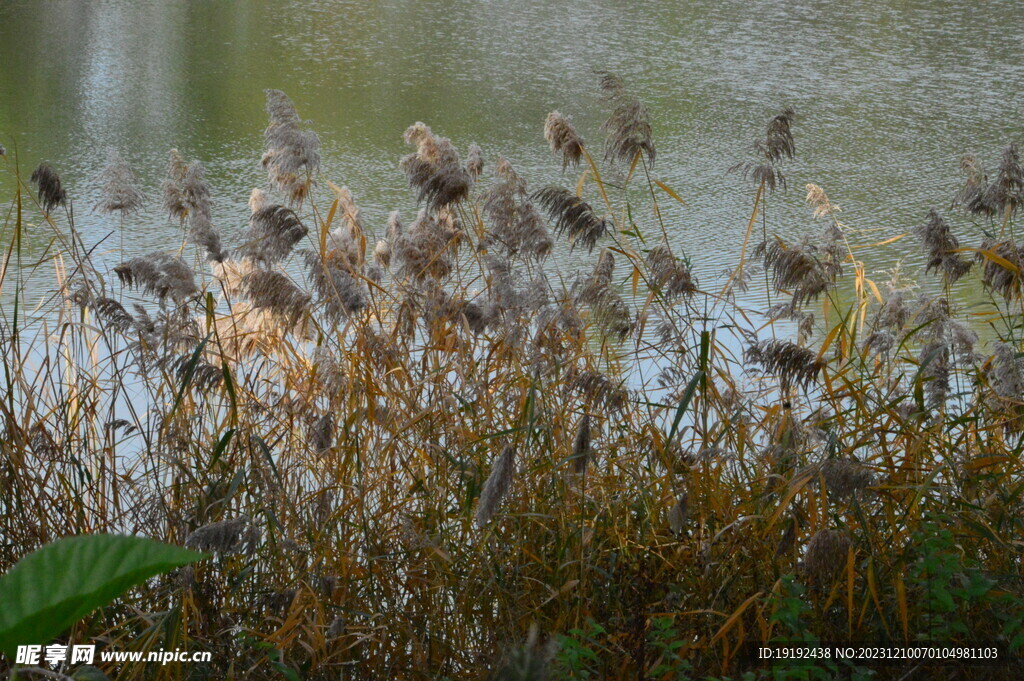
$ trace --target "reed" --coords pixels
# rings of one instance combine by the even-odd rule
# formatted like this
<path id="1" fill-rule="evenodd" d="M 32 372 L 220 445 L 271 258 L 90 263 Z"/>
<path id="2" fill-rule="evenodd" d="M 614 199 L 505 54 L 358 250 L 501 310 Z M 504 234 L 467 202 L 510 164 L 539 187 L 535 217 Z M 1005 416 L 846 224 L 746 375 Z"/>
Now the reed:
<path id="1" fill-rule="evenodd" d="M 0 347 L 5 358 L 0 426 L 0 571 L 46 542 L 68 535 L 106 531 L 133 533 L 212 552 L 212 558 L 152 581 L 76 624 L 61 640 L 131 651 L 181 648 L 215 653 L 205 668 L 122 662 L 101 669 L 109 678 L 508 679 L 573 678 L 764 678 L 742 647 L 784 637 L 806 640 L 999 642 L 1018 651 L 1023 643 L 1024 442 L 1021 252 L 1011 234 L 1022 191 L 1016 150 L 1008 148 L 991 183 L 975 161 L 948 217 L 934 212 L 916 232 L 937 294 L 913 295 L 903 279 L 877 285 L 854 255 L 864 244 L 817 184 L 807 190 L 815 230 L 792 241 L 764 233 L 751 252 L 764 268 L 772 310 L 744 308 L 746 243 L 727 282 L 699 282 L 656 207 L 653 129 L 648 110 L 618 77 L 604 73 L 600 84 L 613 112 L 605 125 L 607 162 L 630 168 L 623 191 L 609 192 L 582 135 L 555 111 L 543 132 L 563 172 L 584 165 L 577 191 L 551 186 L 532 192 L 506 159 L 488 165 L 474 144 L 463 162 L 455 143 L 417 122 L 404 135 L 414 149 L 399 164 L 421 209 L 406 223 L 394 212 L 386 225 L 367 224 L 352 192 L 321 175 L 318 139 L 281 91 L 267 91 L 266 186 L 252 191 L 248 228 L 223 232 L 201 164 L 171 152 L 168 176 L 155 201 L 205 259 L 161 252 L 131 257 L 115 268 L 118 282 L 98 276 L 56 172 L 42 164 L 27 186 L 14 158 L 5 162 L 18 185 L 3 226 L 5 240 L 32 224 L 53 234 L 58 297 L 42 323 L 25 327 L 21 288 L 8 269 Z M 792 110 L 771 119 L 745 171 L 757 186 L 754 215 L 737 217 L 748 238 L 768 193 L 787 201 L 781 165 L 796 155 Z M 952 286 L 980 286 L 989 296 L 987 345 L 948 295 Z M 127 187 L 104 206 L 122 212 L 140 205 L 125 165 L 108 176 Z M 585 264 L 576 273 L 553 268 L 551 253 L 568 245 Z M 971 218 L 1003 223 L 1005 232 L 971 242 Z M 859 672 L 833 661 L 821 674 L 840 678 Z M 1020 666 L 992 667 L 990 678 L 1019 678 Z M 910 664 L 879 669 L 879 679 L 912 673 Z M 20 239 L 11 238 L 7 261 L 20 261 Z"/>

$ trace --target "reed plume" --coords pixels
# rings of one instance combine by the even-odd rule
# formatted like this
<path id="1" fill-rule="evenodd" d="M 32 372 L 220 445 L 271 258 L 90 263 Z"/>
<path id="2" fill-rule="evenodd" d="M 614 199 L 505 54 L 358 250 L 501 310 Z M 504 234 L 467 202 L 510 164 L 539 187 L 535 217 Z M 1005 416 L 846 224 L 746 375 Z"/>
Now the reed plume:
<path id="1" fill-rule="evenodd" d="M 282 205 L 261 205 L 261 199 L 257 199 L 256 210 L 251 216 L 248 229 L 243 233 L 243 243 L 237 249 L 238 255 L 263 264 L 272 264 L 281 261 L 291 253 L 293 247 L 307 235 L 308 230 L 293 210 Z"/>
<path id="2" fill-rule="evenodd" d="M 847 534 L 839 530 L 827 529 L 820 531 L 813 535 L 808 543 L 803 563 L 804 570 L 815 582 L 822 586 L 828 586 L 840 575 L 845 571 L 847 563 L 847 557 L 852 544 Z"/>
<path id="3" fill-rule="evenodd" d="M 991 189 L 991 203 L 1008 216 L 1014 214 L 1024 198 L 1024 169 L 1021 165 L 1019 154 L 1016 144 L 1012 143 L 1002 149 L 998 172 Z"/>
<path id="4" fill-rule="evenodd" d="M 511 488 L 515 473 L 515 448 L 509 444 L 504 449 L 495 462 L 481 492 L 475 517 L 475 522 L 478 528 L 483 528 L 488 524 L 497 511 L 498 507 Z"/>
<path id="5" fill-rule="evenodd" d="M 143 206 L 144 196 L 139 188 L 137 179 L 133 171 L 116 149 L 111 148 L 108 152 L 108 162 L 100 176 L 103 183 L 101 201 L 97 204 L 96 208 L 105 213 L 119 211 L 123 214 L 136 212 Z"/>
<path id="6" fill-rule="evenodd" d="M 598 217 L 592 207 L 571 191 L 557 186 L 548 186 L 534 193 L 531 198 L 543 206 L 556 225 L 555 229 L 557 236 L 568 235 L 571 249 L 579 245 L 586 247 L 591 253 L 600 239 L 607 235 L 611 227 L 608 220 Z"/>
<path id="7" fill-rule="evenodd" d="M 1024 272 L 1024 249 L 1017 246 L 1015 241 L 1012 237 L 1008 239 L 998 240 L 991 238 L 985 238 L 982 242 L 977 258 L 983 260 L 982 279 L 984 285 L 990 290 L 999 294 L 1008 301 L 1019 299 L 1022 293 L 1022 272 Z M 990 258 L 985 256 L 986 252 L 994 254 L 998 258 Z"/>
<path id="8" fill-rule="evenodd" d="M 259 269 L 255 269 L 243 275 L 241 282 L 241 291 L 250 301 L 254 309 L 266 310 L 288 327 L 294 326 L 307 314 L 311 297 L 302 291 L 283 273 Z"/>
<path id="9" fill-rule="evenodd" d="M 483 210 L 491 225 L 486 238 L 486 244 L 498 244 L 507 250 L 510 255 L 520 254 L 538 259 L 547 256 L 551 251 L 553 244 L 543 218 L 528 195 L 526 183 L 515 171 L 506 159 L 500 159 L 495 169 L 497 181 L 483 195 Z"/>
<path id="10" fill-rule="evenodd" d="M 51 212 L 56 206 L 65 204 L 67 199 L 66 191 L 63 187 L 59 176 L 51 166 L 42 162 L 33 172 L 30 179 L 32 183 L 36 184 L 38 193 L 38 199 L 45 212 Z"/>
<path id="11" fill-rule="evenodd" d="M 746 361 L 759 365 L 768 373 L 778 376 L 783 392 L 788 392 L 792 386 L 799 386 L 805 389 L 810 385 L 825 366 L 825 361 L 817 356 L 813 351 L 786 340 L 764 340 L 749 345 L 743 354 Z"/>
<path id="12" fill-rule="evenodd" d="M 987 175 L 979 159 L 971 154 L 965 154 L 961 160 L 961 169 L 965 176 L 964 184 L 955 196 L 952 205 L 953 207 L 960 206 L 968 213 L 976 216 L 989 217 L 993 216 L 999 209 L 994 202 Z"/>
<path id="13" fill-rule="evenodd" d="M 439 280 L 448 276 L 452 269 L 453 265 L 449 252 L 454 237 L 448 234 L 439 221 L 432 215 L 425 211 L 421 211 L 416 219 L 405 233 L 393 245 L 395 258 L 400 262 L 399 276 L 417 280 L 430 279 Z"/>
<path id="14" fill-rule="evenodd" d="M 829 289 L 835 282 L 842 270 L 840 261 L 833 253 L 814 244 L 806 237 L 796 244 L 787 244 L 776 235 L 761 244 L 755 249 L 755 254 L 762 257 L 766 269 L 771 270 L 773 277 L 773 286 L 777 292 L 788 291 L 791 295 L 792 307 L 798 309 L 807 302 L 815 299 Z"/>
<path id="15" fill-rule="evenodd" d="M 600 372 L 586 370 L 576 373 L 569 382 L 570 389 L 584 396 L 589 404 L 598 406 L 606 410 L 618 412 L 625 408 L 629 400 L 629 392 L 620 382 L 616 382 Z"/>
<path id="16" fill-rule="evenodd" d="M 970 271 L 973 263 L 963 258 L 957 251 L 960 247 L 958 239 L 954 236 L 948 224 L 933 208 L 929 213 L 927 222 L 915 228 L 915 233 L 919 238 L 930 258 L 925 271 L 935 270 L 942 273 L 947 282 L 951 284 L 956 282 Z"/>
<path id="17" fill-rule="evenodd" d="M 473 179 L 475 181 L 479 179 L 483 172 L 485 164 L 482 149 L 475 143 L 471 143 L 468 149 L 466 164 L 466 170 Z"/>
<path id="18" fill-rule="evenodd" d="M 751 178 L 756 184 L 761 184 L 773 193 L 777 188 L 786 189 L 786 178 L 778 166 L 785 160 L 794 158 L 796 153 L 795 142 L 792 132 L 792 126 L 795 120 L 795 111 L 788 107 L 772 118 L 767 125 L 764 138 L 755 141 L 754 149 L 757 160 L 741 162 L 730 168 L 729 172 L 741 171 L 743 176 Z"/>
<path id="19" fill-rule="evenodd" d="M 670 299 L 683 295 L 691 295 L 697 290 L 696 283 L 687 262 L 675 256 L 665 241 L 650 250 L 645 258 L 650 271 L 650 282 Z"/>
<path id="20" fill-rule="evenodd" d="M 554 154 L 561 154 L 563 171 L 570 165 L 578 166 L 583 153 L 584 140 L 577 132 L 569 117 L 565 116 L 557 111 L 548 114 L 545 121 L 544 136 Z"/>
<path id="21" fill-rule="evenodd" d="M 184 211 L 177 213 L 180 217 L 189 219 L 189 235 L 193 242 L 205 250 L 209 261 L 222 264 L 228 257 L 227 251 L 223 248 L 219 231 L 212 225 L 212 210 L 211 189 L 205 178 L 205 169 L 202 163 L 197 160 L 188 164 L 176 185 Z M 172 165 L 176 162 L 172 158 Z"/>
<path id="22" fill-rule="evenodd" d="M 367 306 L 367 290 L 353 266 L 348 254 L 342 249 L 332 249 L 321 255 L 308 250 L 304 255 L 311 282 L 319 300 L 323 305 L 329 319 L 336 321 L 353 316 Z"/>
<path id="23" fill-rule="evenodd" d="M 859 461 L 843 458 L 825 460 L 820 469 L 829 495 L 842 499 L 854 496 L 864 489 L 874 484 L 874 474 Z"/>
<path id="24" fill-rule="evenodd" d="M 603 249 L 592 273 L 578 287 L 577 302 L 590 306 L 598 325 L 606 335 L 618 337 L 620 343 L 634 328 L 629 306 L 613 288 L 612 279 L 614 268 L 614 257 L 609 249 Z"/>
<path id="25" fill-rule="evenodd" d="M 417 122 L 407 130 L 404 136 L 406 143 L 417 145 L 417 151 L 402 158 L 400 166 L 412 188 L 418 191 L 418 201 L 425 201 L 429 209 L 436 210 L 464 199 L 468 196 L 473 179 L 469 171 L 461 165 L 458 152 L 448 138 L 435 136 L 427 125 Z"/>
<path id="26" fill-rule="evenodd" d="M 570 460 L 572 461 L 574 473 L 581 474 L 585 472 L 591 456 L 591 418 L 589 414 L 584 414 L 578 425 Z"/>
<path id="27" fill-rule="evenodd" d="M 688 495 L 685 491 L 676 498 L 675 502 L 668 512 L 668 520 L 671 531 L 676 535 L 681 535 L 684 531 L 689 518 L 689 504 Z"/>
<path id="28" fill-rule="evenodd" d="M 266 110 L 270 121 L 264 132 L 265 150 L 261 163 L 267 172 L 270 184 L 286 195 L 291 203 L 300 205 L 308 195 L 315 174 L 320 168 L 320 141 L 315 132 L 304 128 L 306 123 L 302 121 L 291 99 L 280 90 L 268 89 L 266 93 Z"/>
<path id="29" fill-rule="evenodd" d="M 991 370 L 993 388 L 997 395 L 1005 399 L 1017 401 L 1024 401 L 1024 357 L 1010 344 L 1003 342 L 999 342 L 995 344 Z"/>
<path id="30" fill-rule="evenodd" d="M 188 206 L 186 202 L 182 184 L 188 170 L 188 164 L 177 149 L 171 149 L 169 153 L 167 176 L 161 186 L 163 207 L 170 217 L 184 221 L 188 211 Z"/>
<path id="31" fill-rule="evenodd" d="M 247 516 L 243 515 L 236 518 L 207 524 L 194 530 L 185 538 L 184 545 L 195 550 L 219 553 L 232 553 L 240 551 L 248 538 L 246 531 L 251 521 Z"/>
<path id="32" fill-rule="evenodd" d="M 644 104 L 628 91 L 622 78 L 609 72 L 599 72 L 601 89 L 605 100 L 612 106 L 612 114 L 600 127 L 607 132 L 605 158 L 614 160 L 630 166 L 640 154 L 646 155 L 648 167 L 654 165 L 656 153 L 648 110 Z"/>
<path id="33" fill-rule="evenodd" d="M 198 292 L 192 269 L 180 258 L 161 252 L 155 252 L 148 255 L 133 258 L 115 268 L 115 272 L 122 284 L 130 288 L 137 288 L 146 293 L 153 294 L 162 300 L 169 297 L 178 303 Z"/>
<path id="34" fill-rule="evenodd" d="M 805 186 L 807 192 L 805 200 L 813 209 L 813 216 L 815 219 L 825 217 L 835 217 L 835 214 L 841 212 L 840 207 L 830 201 L 825 191 L 817 184 L 810 183 Z"/>

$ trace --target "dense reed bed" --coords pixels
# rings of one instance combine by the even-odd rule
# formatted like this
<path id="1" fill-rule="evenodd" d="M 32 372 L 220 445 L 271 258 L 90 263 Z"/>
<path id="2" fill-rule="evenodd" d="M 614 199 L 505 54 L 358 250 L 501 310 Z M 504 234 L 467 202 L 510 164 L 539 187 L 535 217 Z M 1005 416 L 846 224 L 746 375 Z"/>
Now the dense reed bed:
<path id="1" fill-rule="evenodd" d="M 102 669 L 111 678 L 507 679 L 844 678 L 898 678 L 930 669 L 916 662 L 875 669 L 830 662 L 811 668 L 760 670 L 742 645 L 775 640 L 997 642 L 1017 650 L 1023 642 L 1021 450 L 1024 445 L 1021 250 L 1012 236 L 1024 185 L 1016 148 L 1008 146 L 992 175 L 968 156 L 963 190 L 887 248 L 924 247 L 930 284 L 917 290 L 904 272 L 875 283 L 861 260 L 868 234 L 847 226 L 823 188 L 808 184 L 806 236 L 785 241 L 764 218 L 767 201 L 800 201 L 805 193 L 786 189 L 786 165 L 797 153 L 793 110 L 773 117 L 735 176 L 753 200 L 734 268 L 717 280 L 698 280 L 659 207 L 682 198 L 655 177 L 655 140 L 646 107 L 618 76 L 600 76 L 609 116 L 602 129 L 580 134 L 569 117 L 554 111 L 541 126 L 565 186 L 534 187 L 506 160 L 473 144 L 465 152 L 421 122 L 404 133 L 411 152 L 399 164 L 421 206 L 417 215 L 393 214 L 386 225 L 367 225 L 351 191 L 320 173 L 320 141 L 281 91 L 267 92 L 266 186 L 252 191 L 247 229 L 223 229 L 201 163 L 172 151 L 161 198 L 145 197 L 123 158 L 112 154 L 99 209 L 115 215 L 158 200 L 184 237 L 179 252 L 127 253 L 112 275 L 99 270 L 75 226 L 72 196 L 49 165 L 27 174 L 9 157 L 18 185 L 5 221 L 4 289 L 18 302 L 26 271 L 54 266 L 61 293 L 45 323 L 26 328 L 16 301 L 4 307 L 0 455 L 0 570 L 56 537 L 124 531 L 208 551 L 213 558 L 157 579 L 75 625 L 65 639 L 120 650 L 210 650 L 212 663 L 186 666 L 125 663 Z M 43 264 L 19 262 L 26 229 L 49 235 L 57 255 Z M 1021 666 L 977 668 L 943 667 L 947 678 L 1019 678 Z M 990 305 L 966 315 L 949 294 L 953 284 L 983 288 Z M 589 264 L 577 274 L 550 267 L 551 252 L 569 250 Z M 766 287 L 771 309 L 745 309 L 747 287 Z M 986 235 L 968 246 L 954 232 Z"/>

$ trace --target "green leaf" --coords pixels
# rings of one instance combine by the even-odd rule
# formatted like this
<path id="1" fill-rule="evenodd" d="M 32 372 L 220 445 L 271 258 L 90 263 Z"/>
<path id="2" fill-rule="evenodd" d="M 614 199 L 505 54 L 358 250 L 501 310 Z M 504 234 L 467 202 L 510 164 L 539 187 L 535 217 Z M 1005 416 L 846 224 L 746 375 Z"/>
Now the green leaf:
<path id="1" fill-rule="evenodd" d="M 684 391 L 683 395 L 677 408 L 673 422 L 667 439 L 667 443 L 671 443 L 678 429 L 683 416 L 687 409 L 690 402 L 699 383 L 703 381 L 706 374 L 700 369 L 692 378 Z"/>
<path id="2" fill-rule="evenodd" d="M 45 644 L 92 611 L 108 603 L 131 587 L 155 575 L 203 559 L 204 554 L 140 537 L 115 535 L 84 535 L 63 539 L 45 546 L 21 559 L 0 581 L 0 650 L 12 660 L 18 645 Z"/>

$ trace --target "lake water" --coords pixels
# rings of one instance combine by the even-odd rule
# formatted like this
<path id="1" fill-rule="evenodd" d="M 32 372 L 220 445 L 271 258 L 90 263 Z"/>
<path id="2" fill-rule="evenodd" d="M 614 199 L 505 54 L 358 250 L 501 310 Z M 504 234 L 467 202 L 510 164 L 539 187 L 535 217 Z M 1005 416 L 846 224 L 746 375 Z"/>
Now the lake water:
<path id="1" fill-rule="evenodd" d="M 822 184 L 851 226 L 865 230 L 854 242 L 872 242 L 911 230 L 931 207 L 946 209 L 960 181 L 959 157 L 971 150 L 994 164 L 1001 145 L 1024 138 L 1021 94 L 1024 90 L 1024 3 L 1015 0 L 972 2 L 901 0 L 837 3 L 820 0 L 671 1 L 579 0 L 388 0 L 380 2 L 179 2 L 155 1 L 52 2 L 5 0 L 0 6 L 0 139 L 27 175 L 40 160 L 56 167 L 75 201 L 78 224 L 88 247 L 118 227 L 116 221 L 91 212 L 107 147 L 117 147 L 135 168 L 151 200 L 147 209 L 127 222 L 126 250 L 132 255 L 180 245 L 180 229 L 166 221 L 158 196 L 170 147 L 203 161 L 214 189 L 215 221 L 229 245 L 246 222 L 248 192 L 266 181 L 261 168 L 264 88 L 283 88 L 323 139 L 323 176 L 352 189 L 371 228 L 382 230 L 388 211 L 398 208 L 410 217 L 415 207 L 396 162 L 406 152 L 402 130 L 420 119 L 464 149 L 477 141 L 491 163 L 505 155 L 534 187 L 559 181 L 574 185 L 576 174 L 563 175 L 541 136 L 544 116 L 554 108 L 571 115 L 585 137 L 598 144 L 603 116 L 594 69 L 619 72 L 650 106 L 659 153 L 655 173 L 688 202 L 665 205 L 669 230 L 705 282 L 736 261 L 753 194 L 748 182 L 725 171 L 748 154 L 765 121 L 785 104 L 796 108 L 798 159 L 790 164 L 788 193 L 771 198 L 768 228 L 792 235 L 815 227 L 802 203 L 805 183 Z M 881 279 L 900 256 L 920 265 L 918 251 L 910 241 L 867 257 L 869 274 Z M 31 228 L 24 256 L 27 262 L 45 255 L 46 230 Z M 97 249 L 106 268 L 120 260 L 116 236 Z M 981 227 L 959 217 L 953 223 L 966 241 L 976 241 Z M 6 172 L 0 180 L 5 202 L 11 195 L 13 181 Z"/>

